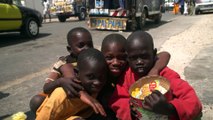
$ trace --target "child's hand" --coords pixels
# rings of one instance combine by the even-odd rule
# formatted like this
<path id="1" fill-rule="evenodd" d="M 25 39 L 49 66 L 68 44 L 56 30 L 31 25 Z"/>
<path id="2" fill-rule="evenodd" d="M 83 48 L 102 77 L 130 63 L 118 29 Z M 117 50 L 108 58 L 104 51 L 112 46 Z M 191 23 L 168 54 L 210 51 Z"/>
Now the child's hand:
<path id="1" fill-rule="evenodd" d="M 85 103 L 91 106 L 97 115 L 99 112 L 102 116 L 106 116 L 106 114 L 101 104 L 94 98 L 89 95 L 87 95 L 89 94 L 84 91 L 80 91 L 79 95 L 80 93 L 80 99 Z"/>
<path id="2" fill-rule="evenodd" d="M 150 96 L 145 97 L 143 105 L 143 108 L 147 110 L 152 111 L 159 114 L 170 115 L 171 112 L 170 105 L 167 101 L 164 95 L 157 90 L 156 90 L 151 93 L 153 94 L 148 95 Z"/>
<path id="3" fill-rule="evenodd" d="M 68 78 L 59 78 L 58 81 L 59 86 L 63 88 L 65 91 L 68 97 L 71 98 L 78 96 L 79 96 L 79 91 L 82 90 L 83 90 L 83 88 L 80 84 L 80 80 L 79 82 L 78 80 L 73 78 L 74 79 Z"/>

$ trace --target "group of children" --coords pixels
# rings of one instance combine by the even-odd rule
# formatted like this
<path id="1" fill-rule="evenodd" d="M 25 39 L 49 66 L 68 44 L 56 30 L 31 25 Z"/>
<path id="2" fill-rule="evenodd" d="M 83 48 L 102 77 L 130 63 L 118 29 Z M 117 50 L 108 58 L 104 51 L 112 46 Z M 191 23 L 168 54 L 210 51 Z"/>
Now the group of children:
<path id="1" fill-rule="evenodd" d="M 157 51 L 154 47 L 153 40 L 150 34 L 146 32 L 140 31 L 133 32 L 127 39 L 119 34 L 111 34 L 106 36 L 102 42 L 101 51 L 94 48 L 93 47 L 92 37 L 89 31 L 84 28 L 78 27 L 68 31 L 67 40 L 68 44 L 67 49 L 70 54 L 65 57 L 60 57 L 58 61 L 54 64 L 53 68 L 49 76 L 46 80 L 43 91 L 46 94 L 38 94 L 32 98 L 30 104 L 31 110 L 35 112 L 37 120 L 44 120 L 52 119 L 50 120 L 66 119 L 73 120 L 71 119 L 112 120 L 116 119 L 125 120 L 137 119 L 136 116 L 131 115 L 130 103 L 130 97 L 128 90 L 131 85 L 140 78 L 149 75 L 159 75 L 163 76 L 169 80 L 171 85 L 170 88 L 170 92 L 164 96 L 156 90 L 150 95 L 145 98 L 145 109 L 164 115 L 167 115 L 169 119 L 174 119 L 189 120 L 193 119 L 199 115 L 202 109 L 201 104 L 194 90 L 186 81 L 182 80 L 178 74 L 167 67 L 170 57 L 169 53 L 166 52 L 156 53 Z"/>

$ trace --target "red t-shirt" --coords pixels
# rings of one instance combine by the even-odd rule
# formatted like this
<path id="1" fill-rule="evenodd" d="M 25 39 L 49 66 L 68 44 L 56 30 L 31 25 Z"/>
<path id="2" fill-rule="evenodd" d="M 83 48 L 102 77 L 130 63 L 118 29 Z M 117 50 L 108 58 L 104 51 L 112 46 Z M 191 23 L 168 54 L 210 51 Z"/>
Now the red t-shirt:
<path id="1" fill-rule="evenodd" d="M 178 73 L 177 73 L 167 67 L 160 72 L 160 76 L 162 76 L 166 78 L 170 81 L 170 91 L 172 92 L 169 92 L 165 95 L 167 99 L 167 101 L 171 103 L 175 107 L 178 114 L 179 118 L 175 118 L 174 116 L 170 116 L 169 119 L 172 120 L 179 120 L 177 119 L 184 120 L 191 120 L 196 117 L 201 113 L 202 107 L 201 103 L 196 94 L 194 90 L 186 81 L 181 79 Z M 130 97 L 128 91 L 130 87 L 135 81 L 139 79 L 139 77 L 135 75 L 131 69 L 129 68 L 126 72 L 123 78 L 124 79 L 120 79 L 112 96 L 109 103 L 110 106 L 116 114 L 116 118 L 123 120 L 131 120 L 130 108 L 129 101 Z"/>

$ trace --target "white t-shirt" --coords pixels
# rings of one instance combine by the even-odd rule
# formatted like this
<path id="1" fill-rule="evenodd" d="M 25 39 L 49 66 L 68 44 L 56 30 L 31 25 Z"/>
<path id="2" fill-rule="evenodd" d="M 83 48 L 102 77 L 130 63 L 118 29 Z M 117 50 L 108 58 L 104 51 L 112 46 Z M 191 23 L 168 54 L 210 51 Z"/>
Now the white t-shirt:
<path id="1" fill-rule="evenodd" d="M 46 0 L 46 2 L 44 1 L 43 3 L 44 7 L 43 14 L 48 14 L 49 13 L 50 5 L 49 0 Z"/>

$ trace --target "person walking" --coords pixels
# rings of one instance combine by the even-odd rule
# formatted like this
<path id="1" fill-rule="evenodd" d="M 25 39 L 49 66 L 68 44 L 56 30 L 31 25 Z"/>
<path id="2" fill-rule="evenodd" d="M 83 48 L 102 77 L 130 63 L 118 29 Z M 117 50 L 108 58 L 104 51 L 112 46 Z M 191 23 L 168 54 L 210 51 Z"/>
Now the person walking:
<path id="1" fill-rule="evenodd" d="M 179 10 L 179 0 L 174 0 L 174 5 L 173 12 L 175 15 L 178 14 Z"/>
<path id="2" fill-rule="evenodd" d="M 180 8 L 181 15 L 183 15 L 184 11 L 185 7 L 184 9 L 185 5 L 185 0 L 180 0 L 179 2 L 181 7 Z"/>
<path id="3" fill-rule="evenodd" d="M 46 21 L 46 16 L 47 14 L 49 18 L 49 22 L 51 22 L 50 8 L 50 4 L 49 0 L 43 0 L 42 4 L 43 4 L 44 9 L 43 10 L 43 18 L 45 23 Z"/>
<path id="4" fill-rule="evenodd" d="M 188 14 L 191 15 L 193 15 L 194 12 L 195 0 L 189 0 L 189 4 L 188 2 L 189 6 L 189 10 Z"/>
<path id="5" fill-rule="evenodd" d="M 184 3 L 184 15 L 188 15 L 188 4 L 187 0 L 185 0 Z"/>

